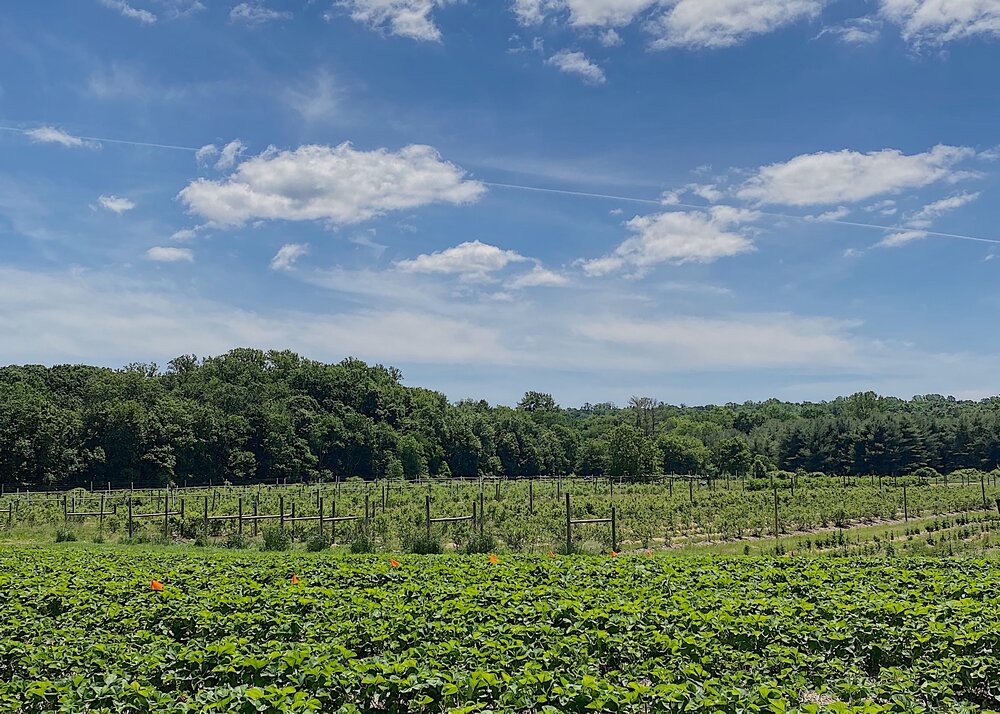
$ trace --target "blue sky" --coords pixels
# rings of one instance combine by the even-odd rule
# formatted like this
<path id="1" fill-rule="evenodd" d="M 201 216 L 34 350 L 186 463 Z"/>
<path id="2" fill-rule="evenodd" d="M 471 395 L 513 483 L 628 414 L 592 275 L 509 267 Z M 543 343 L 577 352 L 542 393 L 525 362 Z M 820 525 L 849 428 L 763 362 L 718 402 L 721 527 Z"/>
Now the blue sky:
<path id="1" fill-rule="evenodd" d="M 675 404 L 778 398 L 820 400 L 868 388 L 905 397 L 934 392 L 974 399 L 999 392 L 1000 243 L 1000 0 L 264 0 L 50 0 L 6 3 L 0 23 L 0 362 L 123 364 L 248 346 L 291 349 L 328 362 L 350 355 L 403 368 L 407 383 L 508 404 L 529 388 L 550 391 L 567 406 L 647 394 Z"/>

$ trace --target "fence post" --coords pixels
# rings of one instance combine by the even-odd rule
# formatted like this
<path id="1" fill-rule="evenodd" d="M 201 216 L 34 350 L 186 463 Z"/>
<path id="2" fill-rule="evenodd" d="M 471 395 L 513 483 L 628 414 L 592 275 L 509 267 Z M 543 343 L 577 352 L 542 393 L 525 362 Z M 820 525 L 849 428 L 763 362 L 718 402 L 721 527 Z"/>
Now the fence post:
<path id="1" fill-rule="evenodd" d="M 617 529 L 616 509 L 614 504 L 611 505 L 611 520 L 612 542 L 612 550 L 617 552 L 618 548 Z"/>
<path id="2" fill-rule="evenodd" d="M 64 494 L 63 501 L 64 525 L 66 525 L 68 521 L 68 515 L 67 498 Z"/>
<path id="3" fill-rule="evenodd" d="M 571 520 L 570 497 L 570 493 L 565 493 L 566 515 L 566 551 L 567 555 L 572 554 L 572 548 L 571 531 L 572 525 Z"/>
<path id="4" fill-rule="evenodd" d="M 244 502 L 242 496 L 238 500 L 238 533 L 242 535 L 243 531 L 243 508 Z"/>
<path id="5" fill-rule="evenodd" d="M 903 487 L 903 495 L 904 517 L 904 523 L 908 523 L 908 509 L 907 488 L 904 483 Z"/>
<path id="6" fill-rule="evenodd" d="M 688 477 L 689 485 L 689 499 L 692 504 L 694 502 L 693 493 L 693 476 L 689 475 Z"/>
<path id="7" fill-rule="evenodd" d="M 318 511 L 319 517 L 318 521 L 319 527 L 319 535 L 321 539 L 323 537 L 324 529 L 324 510 L 323 497 L 318 495 Z"/>
<path id="8" fill-rule="evenodd" d="M 370 521 L 370 495 L 368 491 L 366 491 L 365 496 L 365 523 L 367 527 Z"/>
<path id="9" fill-rule="evenodd" d="M 982 499 L 983 503 L 984 513 L 988 512 L 989 509 L 987 503 L 985 488 L 985 475 L 981 473 L 981 481 Z"/>
<path id="10" fill-rule="evenodd" d="M 207 494 L 204 498 L 204 510 L 203 523 L 205 535 L 207 538 L 209 531 L 209 510 L 208 497 Z"/>
<path id="11" fill-rule="evenodd" d="M 773 488 L 774 504 L 774 532 L 776 540 L 778 539 L 779 535 L 779 517 L 778 494 L 776 484 Z"/>
<path id="12" fill-rule="evenodd" d="M 128 532 L 130 540 L 133 536 L 134 531 L 133 524 L 133 508 L 132 499 L 129 495 L 128 502 Z"/>
<path id="13" fill-rule="evenodd" d="M 253 514 L 254 518 L 253 523 L 253 537 L 257 538 L 258 534 L 258 525 L 259 521 L 257 517 L 259 513 L 259 494 L 258 498 L 254 500 L 253 505 Z"/>
<path id="14" fill-rule="evenodd" d="M 285 515 L 284 502 L 284 495 L 279 495 L 279 512 L 280 510 L 279 520 L 280 528 L 284 530 L 284 519 Z"/>

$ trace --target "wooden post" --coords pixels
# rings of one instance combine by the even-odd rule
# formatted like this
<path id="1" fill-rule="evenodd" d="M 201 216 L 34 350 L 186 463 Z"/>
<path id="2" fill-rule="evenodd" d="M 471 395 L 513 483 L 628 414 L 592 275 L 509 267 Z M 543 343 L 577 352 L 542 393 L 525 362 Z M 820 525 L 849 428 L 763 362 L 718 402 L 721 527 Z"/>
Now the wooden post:
<path id="1" fill-rule="evenodd" d="M 495 483 L 495 500 L 500 500 L 501 496 L 501 488 L 500 481 L 498 478 Z"/>
<path id="2" fill-rule="evenodd" d="M 68 518 L 68 513 L 67 498 L 64 494 L 62 501 L 64 517 L 64 525 L 66 525 Z"/>
<path id="3" fill-rule="evenodd" d="M 426 532 L 426 538 L 429 540 L 431 536 L 431 514 L 430 497 L 428 494 L 425 498 L 425 510 Z"/>
<path id="4" fill-rule="evenodd" d="M 259 505 L 259 498 L 254 500 L 253 505 L 253 514 L 254 518 L 253 523 L 253 536 L 256 538 L 258 535 L 258 518 L 257 520 Z"/>
<path id="5" fill-rule="evenodd" d="M 203 526 L 206 537 L 208 536 L 209 532 L 209 510 L 208 497 L 207 495 L 203 497 L 203 507 L 204 505 L 203 514 Z"/>
<path id="6" fill-rule="evenodd" d="M 130 540 L 133 536 L 134 531 L 133 524 L 133 508 L 131 496 L 128 499 L 128 532 Z"/>
<path id="7" fill-rule="evenodd" d="M 243 509 L 244 501 L 241 496 L 238 501 L 238 533 L 242 535 L 243 531 Z"/>
<path id="8" fill-rule="evenodd" d="M 776 485 L 775 485 L 773 490 L 774 502 L 774 533 L 777 541 L 779 534 L 779 516 L 778 495 Z"/>
<path id="9" fill-rule="evenodd" d="M 985 488 L 985 476 L 981 473 L 981 484 L 982 498 L 984 513 L 988 512 L 989 510 L 987 503 Z"/>
<path id="10" fill-rule="evenodd" d="M 571 531 L 572 527 L 571 518 L 570 495 L 568 492 L 565 496 L 566 510 L 566 551 L 567 555 L 572 554 L 572 540 Z"/>
<path id="11" fill-rule="evenodd" d="M 371 518 L 370 515 L 370 503 L 369 494 L 366 490 L 365 497 L 365 521 L 366 527 L 369 523 Z"/>
<path id="12" fill-rule="evenodd" d="M 693 476 L 688 476 L 689 486 L 689 499 L 692 505 L 694 501 L 693 494 Z"/>
<path id="13" fill-rule="evenodd" d="M 673 492 L 674 480 L 672 473 L 668 480 L 669 484 L 669 495 L 671 499 L 673 496 Z"/>
<path id="14" fill-rule="evenodd" d="M 318 509 L 319 519 L 318 517 L 319 535 L 322 539 L 324 532 L 324 516 L 323 497 L 319 495 L 318 500 Z"/>
<path id="15" fill-rule="evenodd" d="M 279 495 L 279 525 L 281 529 L 284 529 L 285 510 L 284 505 L 284 494 Z"/>
<path id="16" fill-rule="evenodd" d="M 618 548 L 617 529 L 616 509 L 614 504 L 611 505 L 611 520 L 612 542 L 612 550 L 617 552 Z"/>

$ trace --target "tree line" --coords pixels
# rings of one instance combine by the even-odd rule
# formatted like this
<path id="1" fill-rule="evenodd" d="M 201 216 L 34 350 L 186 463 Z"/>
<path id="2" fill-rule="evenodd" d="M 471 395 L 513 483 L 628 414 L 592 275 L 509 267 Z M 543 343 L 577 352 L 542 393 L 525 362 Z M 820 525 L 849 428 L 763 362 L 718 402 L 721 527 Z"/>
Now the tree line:
<path id="1" fill-rule="evenodd" d="M 625 477 L 664 473 L 763 476 L 776 470 L 853 474 L 900 475 L 927 468 L 945 473 L 964 468 L 995 469 L 1000 463 L 1000 397 L 970 402 L 932 394 L 903 400 L 867 392 L 820 403 L 757 402 L 692 407 L 665 403 L 651 397 L 633 397 L 625 406 L 603 403 L 563 409 L 545 392 L 527 392 L 515 408 L 470 399 L 451 404 L 442 393 L 404 385 L 399 370 L 352 359 L 328 365 L 289 352 L 237 349 L 216 358 L 177 357 L 164 369 L 139 362 L 117 370 L 86 365 L 0 367 L 0 483 L 30 487 L 62 488 L 90 484 L 190 484 L 286 480 L 290 482 L 343 478 L 417 478 L 425 475 L 507 477 L 572 474 Z"/>

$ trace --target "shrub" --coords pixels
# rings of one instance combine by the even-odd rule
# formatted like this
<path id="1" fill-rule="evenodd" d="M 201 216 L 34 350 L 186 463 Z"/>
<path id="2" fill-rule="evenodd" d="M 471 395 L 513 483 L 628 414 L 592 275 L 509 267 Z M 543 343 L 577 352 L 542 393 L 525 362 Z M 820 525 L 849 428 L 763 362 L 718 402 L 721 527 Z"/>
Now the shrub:
<path id="1" fill-rule="evenodd" d="M 206 547 L 210 544 L 210 540 L 207 535 L 203 533 L 199 533 L 195 538 L 192 544 L 197 547 Z"/>
<path id="2" fill-rule="evenodd" d="M 306 546 L 306 550 L 309 552 L 321 552 L 327 550 L 330 545 L 330 539 L 326 536 L 316 534 L 307 541 Z"/>
<path id="3" fill-rule="evenodd" d="M 72 530 L 65 528 L 59 528 L 56 533 L 55 541 L 56 543 L 69 542 L 73 542 L 77 541 L 77 536 Z"/>
<path id="4" fill-rule="evenodd" d="M 224 547 L 231 549 L 243 550 L 249 548 L 251 544 L 250 540 L 246 535 L 236 532 L 238 533 L 231 533 L 227 538 L 224 544 Z"/>
<path id="5" fill-rule="evenodd" d="M 361 531 L 352 540 L 350 544 L 350 551 L 354 554 L 368 554 L 374 552 L 375 546 L 373 539 L 368 533 Z"/>
<path id="6" fill-rule="evenodd" d="M 497 549 L 497 541 L 495 537 L 487 533 L 480 534 L 475 532 L 467 541 L 462 549 L 465 554 L 486 554 L 495 552 Z"/>
<path id="7" fill-rule="evenodd" d="M 408 545 L 408 549 L 411 553 L 424 555 L 433 554 L 439 554 L 443 553 L 443 547 L 440 539 L 423 535 L 413 536 Z"/>
<path id="8" fill-rule="evenodd" d="M 286 551 L 291 549 L 292 544 L 292 540 L 290 532 L 278 526 L 273 526 L 264 529 L 263 534 L 263 543 L 262 550 L 267 551 Z"/>

